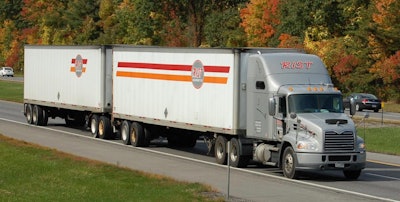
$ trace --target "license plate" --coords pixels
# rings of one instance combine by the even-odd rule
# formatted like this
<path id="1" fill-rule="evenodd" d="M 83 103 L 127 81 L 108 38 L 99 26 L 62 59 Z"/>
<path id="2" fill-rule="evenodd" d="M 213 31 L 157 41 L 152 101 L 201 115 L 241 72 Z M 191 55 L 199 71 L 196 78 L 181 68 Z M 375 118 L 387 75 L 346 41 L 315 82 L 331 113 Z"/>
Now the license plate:
<path id="1" fill-rule="evenodd" d="M 338 162 L 336 164 L 335 162 L 335 167 L 338 168 L 344 168 L 344 163 Z"/>
<path id="2" fill-rule="evenodd" d="M 376 108 L 376 105 L 372 105 L 373 108 Z"/>

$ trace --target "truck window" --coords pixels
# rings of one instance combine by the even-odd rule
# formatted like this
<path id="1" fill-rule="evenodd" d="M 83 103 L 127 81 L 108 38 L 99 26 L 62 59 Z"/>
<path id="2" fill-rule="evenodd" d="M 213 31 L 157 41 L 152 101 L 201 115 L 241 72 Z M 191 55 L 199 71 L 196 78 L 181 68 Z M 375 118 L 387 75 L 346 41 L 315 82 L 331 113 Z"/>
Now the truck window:
<path id="1" fill-rule="evenodd" d="M 264 81 L 256 81 L 256 89 L 260 90 L 264 90 L 265 89 L 265 85 Z"/>
<path id="2" fill-rule="evenodd" d="M 340 94 L 299 94 L 297 95 L 290 95 L 288 99 L 289 103 L 289 113 L 322 113 L 326 112 L 337 113 L 343 113 L 342 100 Z"/>

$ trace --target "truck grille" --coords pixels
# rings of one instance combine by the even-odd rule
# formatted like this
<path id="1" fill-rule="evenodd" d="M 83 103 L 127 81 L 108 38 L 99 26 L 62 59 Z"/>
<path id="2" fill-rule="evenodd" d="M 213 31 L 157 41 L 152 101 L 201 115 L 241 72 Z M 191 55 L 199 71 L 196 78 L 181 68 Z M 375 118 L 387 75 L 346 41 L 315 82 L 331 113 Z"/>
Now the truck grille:
<path id="1" fill-rule="evenodd" d="M 353 151 L 355 142 L 353 133 L 350 131 L 346 131 L 340 134 L 332 131 L 329 131 L 325 132 L 325 142 L 324 147 L 325 151 L 329 152 L 332 151 Z"/>

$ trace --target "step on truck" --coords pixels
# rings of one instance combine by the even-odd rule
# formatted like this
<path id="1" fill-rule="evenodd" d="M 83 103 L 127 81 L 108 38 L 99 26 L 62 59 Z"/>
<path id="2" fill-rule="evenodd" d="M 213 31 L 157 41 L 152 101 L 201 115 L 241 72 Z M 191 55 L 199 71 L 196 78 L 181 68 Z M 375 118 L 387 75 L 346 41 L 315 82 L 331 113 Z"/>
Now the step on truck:
<path id="1" fill-rule="evenodd" d="M 324 64 L 317 56 L 304 53 L 295 49 L 233 48 L 229 49 L 141 47 L 119 45 L 105 46 L 38 46 L 26 45 L 25 49 L 24 68 L 24 113 L 29 124 L 46 126 L 49 118 L 61 117 L 70 126 L 80 126 L 88 128 L 94 137 L 105 139 L 121 139 L 122 143 L 145 148 L 155 139 L 162 137 L 167 139 L 169 145 L 177 147 L 194 147 L 199 137 L 204 139 L 208 149 L 208 153 L 214 155 L 217 163 L 231 165 L 237 167 L 245 167 L 252 162 L 281 168 L 285 177 L 296 178 L 301 170 L 324 170 L 333 169 L 342 170 L 347 179 L 357 179 L 365 167 L 366 157 L 364 141 L 357 134 L 354 122 L 343 110 L 342 93 L 334 87 Z M 354 100 L 349 114 L 354 115 Z M 228 154 L 228 142 L 230 149 Z"/>

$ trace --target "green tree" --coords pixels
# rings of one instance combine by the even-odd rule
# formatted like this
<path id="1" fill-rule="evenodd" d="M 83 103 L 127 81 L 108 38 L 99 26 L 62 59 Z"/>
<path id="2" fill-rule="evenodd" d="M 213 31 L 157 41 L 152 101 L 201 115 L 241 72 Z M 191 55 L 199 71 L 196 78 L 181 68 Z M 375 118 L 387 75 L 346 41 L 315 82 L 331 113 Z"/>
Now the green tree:
<path id="1" fill-rule="evenodd" d="M 94 43 L 99 36 L 102 31 L 97 22 L 100 20 L 99 13 L 100 4 L 100 0 L 72 0 L 67 2 L 67 9 L 64 14 L 62 19 L 66 21 L 66 27 L 65 29 L 68 33 L 70 40 L 71 38 L 70 44 L 78 44 L 82 45 Z"/>
<path id="2" fill-rule="evenodd" d="M 241 20 L 239 16 L 239 12 L 237 8 L 230 8 L 225 10 L 212 12 L 211 14 L 206 17 L 206 21 L 204 31 L 205 44 L 212 47 L 241 47 L 246 46 L 246 39 L 244 29 L 240 26 Z"/>

